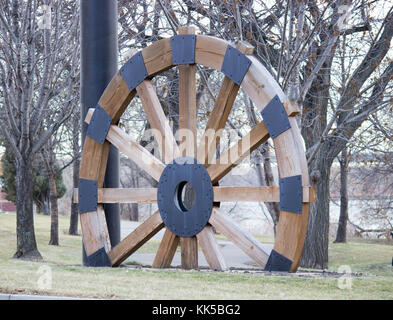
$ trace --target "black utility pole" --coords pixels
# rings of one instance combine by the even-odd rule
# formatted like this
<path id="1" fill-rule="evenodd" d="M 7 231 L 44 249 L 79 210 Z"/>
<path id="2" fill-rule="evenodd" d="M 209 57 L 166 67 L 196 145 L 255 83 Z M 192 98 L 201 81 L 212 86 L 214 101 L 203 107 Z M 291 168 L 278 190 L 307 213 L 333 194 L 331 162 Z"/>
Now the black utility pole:
<path id="1" fill-rule="evenodd" d="M 87 124 L 83 122 L 89 109 L 96 106 L 100 97 L 108 84 L 118 69 L 118 33 L 117 29 L 118 9 L 117 0 L 80 0 L 81 20 L 81 86 L 82 130 L 82 145 L 84 144 L 87 128 Z M 120 212 L 118 204 L 105 204 L 105 214 L 107 222 L 110 240 L 112 247 L 116 245 L 120 242 Z M 119 155 L 118 150 L 111 145 L 107 166 L 104 187 L 111 188 L 119 188 Z M 85 253 L 83 249 L 83 262 L 86 266 L 87 261 Z"/>

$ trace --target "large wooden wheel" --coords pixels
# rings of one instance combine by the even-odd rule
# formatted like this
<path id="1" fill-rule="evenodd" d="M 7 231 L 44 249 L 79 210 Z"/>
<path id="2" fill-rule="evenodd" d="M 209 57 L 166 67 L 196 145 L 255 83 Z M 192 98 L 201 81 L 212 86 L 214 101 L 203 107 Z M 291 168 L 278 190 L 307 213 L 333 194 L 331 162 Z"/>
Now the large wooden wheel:
<path id="1" fill-rule="evenodd" d="M 88 258 L 88 264 L 94 266 L 118 266 L 160 230 L 166 228 L 153 264 L 157 268 L 169 267 L 180 241 L 183 268 L 197 268 L 197 249 L 199 244 L 211 268 L 225 271 L 226 265 L 212 230 L 212 225 L 266 270 L 295 272 L 298 267 L 306 235 L 309 207 L 309 202 L 313 200 L 302 138 L 294 116 L 298 113 L 296 105 L 289 103 L 280 87 L 259 61 L 252 54 L 252 47 L 243 43 L 235 45 L 215 37 L 194 34 L 193 27 L 179 28 L 180 35 L 158 41 L 134 54 L 112 79 L 100 99 L 96 108 L 89 111 L 86 120 L 89 125 L 82 155 L 78 196 L 83 242 Z M 179 127 L 192 133 L 192 138 L 196 137 L 196 112 L 195 83 L 196 63 L 223 72 L 225 76 L 202 138 L 198 146 L 186 137 L 178 144 L 166 118 L 150 78 L 179 64 Z M 274 248 L 270 254 L 249 234 L 236 225 L 215 203 L 227 201 L 253 201 L 280 202 L 280 215 Z M 273 139 L 281 186 L 273 187 L 217 187 L 219 181 L 246 156 L 269 138 Z M 215 133 L 224 127 L 240 86 L 262 113 L 264 121 L 260 122 L 245 136 L 218 158 L 217 163 L 211 163 L 210 155 L 215 153 L 219 138 Z M 110 244 L 103 207 L 103 203 L 145 203 L 157 201 L 160 209 L 112 249 Z M 154 188 L 117 189 L 103 188 L 104 178 L 110 143 L 158 182 L 160 193 Z M 116 124 L 136 93 L 139 95 L 149 123 L 156 133 L 156 140 L 162 151 L 162 159 L 157 158 L 136 142 Z M 192 175 L 193 183 L 200 184 L 196 192 L 205 192 L 204 196 L 196 196 L 194 217 L 180 208 L 172 210 L 171 201 L 178 202 L 179 185 L 183 186 L 191 169 L 199 173 Z M 175 161 L 183 156 L 197 160 L 185 164 L 189 171 Z"/>

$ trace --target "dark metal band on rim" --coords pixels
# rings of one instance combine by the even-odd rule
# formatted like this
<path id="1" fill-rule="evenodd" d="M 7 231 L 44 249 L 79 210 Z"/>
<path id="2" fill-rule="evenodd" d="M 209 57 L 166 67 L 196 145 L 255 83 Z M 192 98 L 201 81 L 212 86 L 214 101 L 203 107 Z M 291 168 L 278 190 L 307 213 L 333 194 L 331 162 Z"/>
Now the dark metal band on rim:
<path id="1" fill-rule="evenodd" d="M 267 263 L 264 270 L 267 271 L 288 272 L 289 272 L 292 264 L 292 261 L 279 253 L 273 249 L 270 255 Z"/>
<path id="2" fill-rule="evenodd" d="M 280 178 L 280 210 L 294 213 L 298 214 L 302 214 L 302 203 L 303 197 L 302 178 L 301 174 L 296 176 L 287 177 L 283 178 Z"/>
<path id="3" fill-rule="evenodd" d="M 190 35 L 184 34 L 186 35 L 180 35 L 174 36 L 170 38 L 172 53 L 172 64 L 174 65 L 195 64 L 195 52 L 196 36 L 189 34 Z"/>
<path id="4" fill-rule="evenodd" d="M 261 112 L 264 121 L 270 136 L 272 139 L 291 128 L 288 116 L 285 109 L 278 96 L 276 95 Z"/>
<path id="5" fill-rule="evenodd" d="M 126 83 L 130 91 L 133 91 L 142 81 L 146 79 L 148 75 L 145 64 L 143 59 L 142 52 L 137 52 L 120 68 L 120 72 Z"/>
<path id="6" fill-rule="evenodd" d="M 102 144 L 104 143 L 112 121 L 112 119 L 107 113 L 101 106 L 97 104 L 97 105 L 91 119 L 86 133 L 89 137 Z"/>
<path id="7" fill-rule="evenodd" d="M 229 45 L 228 44 L 221 68 L 221 72 L 223 73 L 234 82 L 240 86 L 243 80 L 243 79 L 249 68 L 251 64 L 251 60 L 244 54 L 237 49 Z"/>
<path id="8" fill-rule="evenodd" d="M 86 266 L 91 267 L 112 267 L 112 264 L 106 252 L 104 247 L 101 248 L 89 256 L 87 258 Z"/>
<path id="9" fill-rule="evenodd" d="M 97 210 L 97 206 L 98 196 L 97 181 L 93 180 L 84 179 L 80 178 L 79 180 L 78 191 L 78 201 L 79 213 L 92 212 L 96 211 Z"/>

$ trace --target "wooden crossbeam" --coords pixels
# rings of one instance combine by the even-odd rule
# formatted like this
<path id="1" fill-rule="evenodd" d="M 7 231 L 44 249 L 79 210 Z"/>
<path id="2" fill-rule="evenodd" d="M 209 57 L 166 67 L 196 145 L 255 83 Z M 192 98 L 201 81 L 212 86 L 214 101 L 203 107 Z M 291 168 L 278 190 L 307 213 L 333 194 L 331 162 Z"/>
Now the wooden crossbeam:
<path id="1" fill-rule="evenodd" d="M 237 202 L 235 201 L 244 202 L 280 202 L 280 188 L 277 186 L 261 186 L 257 187 L 249 186 L 244 187 L 232 186 L 221 186 L 217 187 L 213 187 L 214 197 L 214 201 L 219 202 Z M 316 198 L 315 191 L 315 187 L 303 186 L 303 203 L 315 202 Z"/>
<path id="2" fill-rule="evenodd" d="M 214 197 L 214 201 L 219 202 L 280 202 L 280 190 L 278 186 L 261 186 L 257 187 L 249 186 L 214 186 L 213 189 Z M 157 188 L 98 188 L 97 197 L 98 195 L 98 203 L 157 203 Z M 316 201 L 315 187 L 303 186 L 303 203 L 314 202 Z M 78 203 L 78 189 L 74 188 L 74 199 L 75 203 Z"/>
<path id="3" fill-rule="evenodd" d="M 170 266 L 179 244 L 179 237 L 172 233 L 167 227 L 164 234 L 164 235 L 161 241 L 154 260 L 152 266 L 154 268 L 169 268 Z"/>
<path id="4" fill-rule="evenodd" d="M 207 167 L 208 172 L 213 184 L 217 182 L 223 177 L 234 167 L 241 162 L 242 158 L 243 159 L 264 142 L 269 138 L 269 134 L 265 125 L 263 121 L 255 126 L 250 132 L 241 139 L 233 146 L 228 150 L 222 154 L 215 164 L 212 164 Z"/>
<path id="5" fill-rule="evenodd" d="M 197 238 L 206 259 L 211 269 L 221 271 L 225 271 L 227 268 L 224 257 L 220 249 L 214 234 L 211 226 L 207 225 L 201 232 L 197 234 Z"/>
<path id="6" fill-rule="evenodd" d="M 217 231 L 223 234 L 251 258 L 257 262 L 260 266 L 265 267 L 269 256 L 265 251 L 258 241 L 255 239 L 248 233 L 239 228 L 229 217 L 221 213 L 218 208 L 213 208 L 209 222 L 213 226 L 215 227 Z"/>
<path id="7" fill-rule="evenodd" d="M 133 253 L 164 227 L 164 224 L 162 220 L 159 212 L 158 211 L 155 213 L 139 226 L 108 253 L 110 259 L 113 266 L 118 266 Z"/>
<path id="8" fill-rule="evenodd" d="M 157 188 L 98 188 L 97 193 L 98 200 L 96 201 L 99 203 L 153 203 L 157 202 Z M 74 203 L 78 203 L 78 188 L 74 188 Z"/>

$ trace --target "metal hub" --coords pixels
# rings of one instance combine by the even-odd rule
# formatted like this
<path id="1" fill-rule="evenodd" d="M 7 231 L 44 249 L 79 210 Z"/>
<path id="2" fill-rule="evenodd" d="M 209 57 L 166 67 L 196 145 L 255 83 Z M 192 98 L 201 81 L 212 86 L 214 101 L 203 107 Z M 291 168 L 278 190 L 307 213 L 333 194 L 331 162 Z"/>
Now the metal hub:
<path id="1" fill-rule="evenodd" d="M 165 167 L 158 184 L 158 193 L 157 195 L 159 211 L 164 223 L 169 230 L 178 236 L 183 237 L 192 237 L 201 231 L 206 225 L 210 217 L 213 204 L 213 187 L 208 173 L 204 166 L 198 163 L 194 158 L 188 157 L 179 157 Z M 187 183 L 191 184 L 194 191 L 194 204 L 190 207 L 186 206 L 181 198 L 182 191 Z"/>

